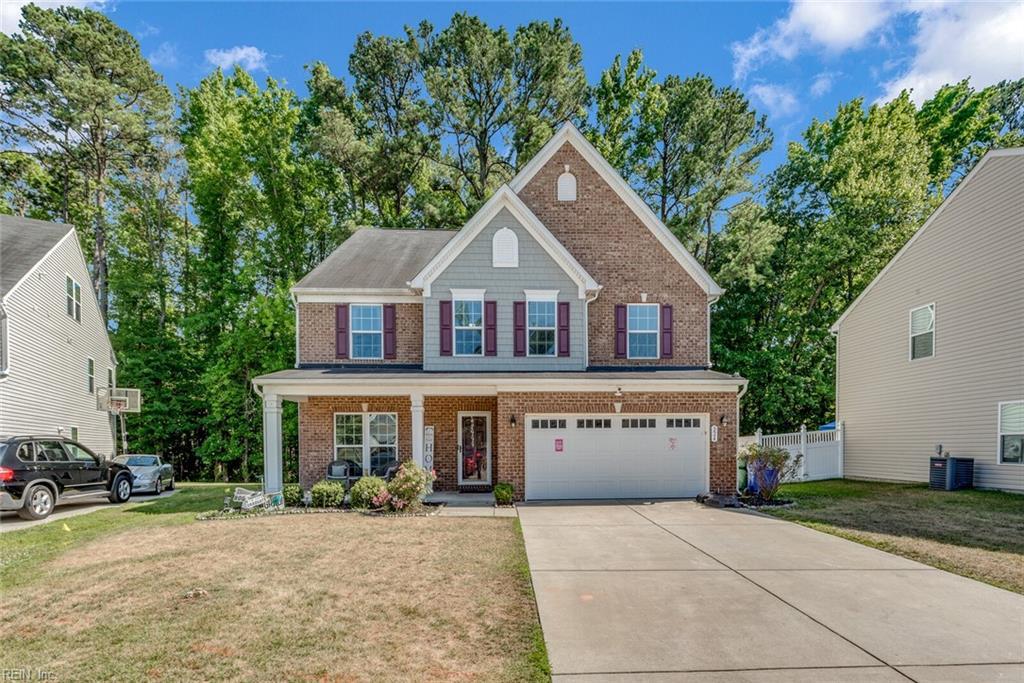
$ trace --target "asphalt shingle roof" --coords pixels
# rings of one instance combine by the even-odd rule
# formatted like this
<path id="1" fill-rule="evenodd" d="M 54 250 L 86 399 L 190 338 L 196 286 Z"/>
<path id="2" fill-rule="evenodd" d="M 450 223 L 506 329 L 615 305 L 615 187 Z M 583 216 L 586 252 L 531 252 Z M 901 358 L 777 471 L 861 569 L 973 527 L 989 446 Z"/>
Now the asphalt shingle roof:
<path id="1" fill-rule="evenodd" d="M 458 231 L 364 228 L 356 231 L 315 268 L 295 285 L 295 289 L 312 288 L 393 289 L 404 289 L 410 281 Z"/>
<path id="2" fill-rule="evenodd" d="M 0 297 L 4 296 L 66 235 L 75 229 L 70 225 L 0 214 Z"/>

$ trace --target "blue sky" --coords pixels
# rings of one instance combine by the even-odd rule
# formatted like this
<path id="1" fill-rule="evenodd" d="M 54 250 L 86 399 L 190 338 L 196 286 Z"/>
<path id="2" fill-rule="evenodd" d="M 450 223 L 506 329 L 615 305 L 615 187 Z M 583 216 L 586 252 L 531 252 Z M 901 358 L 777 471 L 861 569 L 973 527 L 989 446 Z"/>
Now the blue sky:
<path id="1" fill-rule="evenodd" d="M 1024 2 L 840 2 L 818 1 L 733 3 L 447 3 L 93 2 L 74 0 L 100 9 L 139 39 L 144 53 L 171 86 L 195 84 L 216 65 L 241 64 L 259 78 L 273 76 L 304 94 L 305 65 L 321 59 L 336 73 L 345 73 L 350 50 L 359 32 L 399 35 L 404 25 L 426 20 L 443 27 L 455 11 L 471 11 L 493 25 L 515 26 L 535 19 L 562 18 L 582 45 L 587 73 L 593 83 L 616 54 L 642 48 L 648 65 L 661 75 L 706 73 L 719 83 L 741 87 L 759 111 L 767 113 L 777 142 L 765 165 L 767 171 L 784 158 L 786 141 L 797 139 L 813 117 L 829 117 L 839 103 L 859 96 L 870 102 L 888 99 L 904 87 L 914 88 L 916 101 L 924 100 L 941 84 L 970 76 L 978 87 L 1024 75 Z M 2 31 L 13 31 L 20 0 L 3 0 Z"/>

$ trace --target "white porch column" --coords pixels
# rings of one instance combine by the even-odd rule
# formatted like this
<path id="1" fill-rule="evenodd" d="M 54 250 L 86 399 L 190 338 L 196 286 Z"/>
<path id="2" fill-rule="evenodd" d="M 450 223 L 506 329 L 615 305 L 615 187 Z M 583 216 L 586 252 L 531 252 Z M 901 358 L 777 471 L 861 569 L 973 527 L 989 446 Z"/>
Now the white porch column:
<path id="1" fill-rule="evenodd" d="M 264 471 L 264 490 L 269 493 L 276 493 L 281 491 L 283 486 L 282 430 L 282 400 L 275 394 L 265 393 L 263 400 Z"/>
<path id="2" fill-rule="evenodd" d="M 414 463 L 421 467 L 423 466 L 424 458 L 424 400 L 422 394 L 410 394 L 411 406 L 412 450 L 412 458 Z"/>

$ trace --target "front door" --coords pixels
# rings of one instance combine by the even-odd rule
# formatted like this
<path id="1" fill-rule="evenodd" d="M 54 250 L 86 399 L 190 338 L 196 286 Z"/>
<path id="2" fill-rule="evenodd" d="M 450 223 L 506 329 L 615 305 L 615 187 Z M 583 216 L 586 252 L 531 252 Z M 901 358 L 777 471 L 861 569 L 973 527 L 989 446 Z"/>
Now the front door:
<path id="1" fill-rule="evenodd" d="M 459 485 L 491 485 L 491 429 L 489 412 L 464 412 L 458 415 L 458 455 Z"/>

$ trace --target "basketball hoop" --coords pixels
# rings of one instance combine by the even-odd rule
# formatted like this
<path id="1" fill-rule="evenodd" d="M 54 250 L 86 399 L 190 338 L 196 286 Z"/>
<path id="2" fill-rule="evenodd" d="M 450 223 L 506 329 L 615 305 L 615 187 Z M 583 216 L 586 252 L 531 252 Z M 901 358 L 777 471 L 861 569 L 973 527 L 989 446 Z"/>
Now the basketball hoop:
<path id="1" fill-rule="evenodd" d="M 119 423 L 122 443 L 122 452 L 127 452 L 127 432 L 125 422 L 125 413 L 141 413 L 141 394 L 140 389 L 115 387 L 102 387 L 97 389 L 96 395 L 97 401 L 97 410 L 107 411 L 113 418 L 111 428 L 115 435 L 114 448 L 116 455 L 116 428 Z"/>

